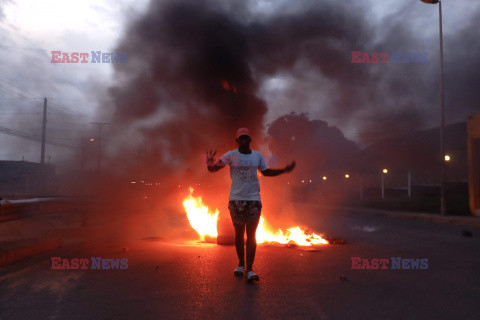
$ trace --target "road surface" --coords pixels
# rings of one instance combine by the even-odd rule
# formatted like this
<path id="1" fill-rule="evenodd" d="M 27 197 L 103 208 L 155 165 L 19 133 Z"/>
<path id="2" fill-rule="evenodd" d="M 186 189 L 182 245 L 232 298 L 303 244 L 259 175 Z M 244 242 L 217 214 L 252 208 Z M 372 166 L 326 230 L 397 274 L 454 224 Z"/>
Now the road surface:
<path id="1" fill-rule="evenodd" d="M 313 229 L 344 240 L 347 244 L 321 246 L 313 250 L 275 245 L 262 245 L 258 247 L 254 269 L 260 276 L 260 282 L 253 284 L 233 276 L 236 259 L 234 247 L 183 241 L 168 242 L 161 238 L 150 238 L 130 240 L 127 246 L 117 241 L 108 242 L 103 239 L 101 246 L 93 241 L 81 247 L 72 242 L 53 252 L 0 270 L 0 319 L 334 319 L 480 319 L 480 228 L 391 218 L 302 205 L 303 221 Z M 52 270 L 51 256 L 60 256 L 67 259 L 97 257 L 128 260 L 128 268 L 111 270 Z M 394 269 L 352 270 L 352 257 L 372 258 L 428 258 L 428 269 L 402 270 Z M 472 232 L 472 237 L 462 236 L 465 230 Z"/>

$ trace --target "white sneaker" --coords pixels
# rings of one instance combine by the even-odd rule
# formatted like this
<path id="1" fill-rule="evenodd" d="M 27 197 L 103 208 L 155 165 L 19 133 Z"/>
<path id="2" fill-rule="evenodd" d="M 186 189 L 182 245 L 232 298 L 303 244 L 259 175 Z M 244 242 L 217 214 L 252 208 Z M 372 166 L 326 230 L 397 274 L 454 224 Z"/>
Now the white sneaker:
<path id="1" fill-rule="evenodd" d="M 252 271 L 248 271 L 245 276 L 246 279 L 250 281 L 259 281 L 259 276 Z"/>
<path id="2" fill-rule="evenodd" d="M 238 266 L 234 271 L 234 275 L 237 276 L 242 276 L 244 275 L 245 267 L 243 266 Z"/>

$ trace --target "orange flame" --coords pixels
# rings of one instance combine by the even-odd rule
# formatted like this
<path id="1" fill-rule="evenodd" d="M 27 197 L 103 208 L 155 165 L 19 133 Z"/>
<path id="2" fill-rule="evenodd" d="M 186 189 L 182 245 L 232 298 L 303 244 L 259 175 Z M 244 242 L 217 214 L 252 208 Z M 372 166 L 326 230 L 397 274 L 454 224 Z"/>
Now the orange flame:
<path id="1" fill-rule="evenodd" d="M 260 221 L 257 230 L 256 235 L 257 243 L 275 242 L 285 244 L 292 242 L 298 245 L 303 246 L 309 246 L 319 244 L 328 244 L 328 241 L 324 239 L 320 236 L 312 232 L 306 232 L 302 230 L 299 226 L 292 227 L 288 229 L 285 233 L 279 228 L 275 233 L 268 230 L 267 225 L 264 218 L 260 216 Z"/>
<path id="2" fill-rule="evenodd" d="M 193 189 L 194 188 L 190 188 L 190 195 L 184 199 L 183 204 L 186 211 L 188 220 L 193 229 L 199 234 L 202 241 L 205 240 L 206 235 L 213 237 L 217 237 L 217 221 L 219 212 L 216 209 L 214 213 L 209 212 L 208 206 L 203 205 L 202 198 L 200 197 L 192 197 Z"/>
<path id="3" fill-rule="evenodd" d="M 275 232 L 271 231 L 272 229 L 266 222 L 264 218 L 260 216 L 260 221 L 257 229 L 256 236 L 257 243 L 278 243 L 283 244 L 294 243 L 300 246 L 309 246 L 321 244 L 328 244 L 328 241 L 324 239 L 319 235 L 312 232 L 302 230 L 299 226 L 288 228 L 285 233 L 283 230 L 279 229 Z M 216 208 L 215 213 L 209 212 L 209 208 L 203 204 L 201 197 L 192 197 L 193 188 L 190 188 L 190 195 L 184 199 L 183 204 L 190 224 L 200 236 L 201 241 L 205 240 L 205 236 L 217 237 L 217 223 L 219 211 Z"/>

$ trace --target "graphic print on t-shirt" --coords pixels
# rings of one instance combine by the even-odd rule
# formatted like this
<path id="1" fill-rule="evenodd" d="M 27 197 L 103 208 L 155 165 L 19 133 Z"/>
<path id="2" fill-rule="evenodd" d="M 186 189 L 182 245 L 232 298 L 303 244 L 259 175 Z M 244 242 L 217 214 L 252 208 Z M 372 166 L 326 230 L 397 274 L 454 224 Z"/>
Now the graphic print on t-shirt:
<path id="1" fill-rule="evenodd" d="M 238 176 L 242 182 L 248 182 L 249 180 L 253 180 L 252 177 L 252 175 L 256 175 L 256 169 L 258 168 L 251 166 L 239 166 L 237 171 L 235 172 L 239 175 Z"/>
<path id="2" fill-rule="evenodd" d="M 230 166 L 230 177 L 232 181 L 229 200 L 260 201 L 260 187 L 257 174 L 257 170 L 263 171 L 268 168 L 266 167 L 265 160 L 260 152 L 252 150 L 252 153 L 248 154 L 242 154 L 237 149 L 228 152 L 221 157 L 222 162 Z"/>

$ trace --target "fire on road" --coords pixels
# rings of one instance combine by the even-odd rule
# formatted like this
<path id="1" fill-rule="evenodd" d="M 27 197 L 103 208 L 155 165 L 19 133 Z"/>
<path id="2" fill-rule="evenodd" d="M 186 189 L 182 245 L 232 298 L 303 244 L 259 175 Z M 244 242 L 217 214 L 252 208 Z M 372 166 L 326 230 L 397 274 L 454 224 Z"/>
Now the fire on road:
<path id="1" fill-rule="evenodd" d="M 274 243 L 287 244 L 292 243 L 301 246 L 308 246 L 325 244 L 329 244 L 329 242 L 316 233 L 312 232 L 307 228 L 302 228 L 299 226 L 290 227 L 285 231 L 279 228 L 275 231 L 266 221 L 262 216 L 260 220 L 256 233 L 257 243 Z M 198 234 L 201 241 L 204 241 L 206 236 L 215 238 L 218 236 L 217 225 L 219 210 L 212 212 L 207 205 L 203 204 L 201 196 L 193 197 L 194 188 L 190 188 L 190 194 L 184 199 L 183 204 L 190 225 Z"/>

